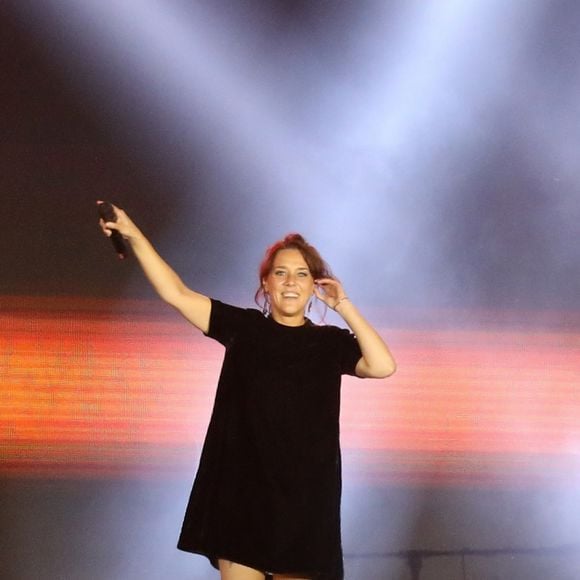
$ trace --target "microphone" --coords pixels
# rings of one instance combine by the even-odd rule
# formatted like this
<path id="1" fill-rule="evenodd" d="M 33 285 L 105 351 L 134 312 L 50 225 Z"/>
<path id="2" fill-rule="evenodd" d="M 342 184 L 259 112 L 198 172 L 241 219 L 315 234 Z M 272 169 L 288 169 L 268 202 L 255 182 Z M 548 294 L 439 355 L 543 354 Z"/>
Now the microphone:
<path id="1" fill-rule="evenodd" d="M 105 222 L 117 222 L 117 217 L 113 205 L 109 202 L 103 201 L 98 203 L 98 210 L 100 218 Z M 122 235 L 116 230 L 111 230 L 112 232 L 110 238 L 114 248 L 119 258 L 124 260 L 127 256 L 126 246 Z"/>

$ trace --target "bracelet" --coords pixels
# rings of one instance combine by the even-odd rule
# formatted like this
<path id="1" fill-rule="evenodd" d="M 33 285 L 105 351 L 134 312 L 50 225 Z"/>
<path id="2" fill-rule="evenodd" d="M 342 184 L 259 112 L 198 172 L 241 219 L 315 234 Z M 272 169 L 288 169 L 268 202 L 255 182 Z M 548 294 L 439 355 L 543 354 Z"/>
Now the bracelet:
<path id="1" fill-rule="evenodd" d="M 337 308 L 343 301 L 348 300 L 349 300 L 348 296 L 343 296 L 345 297 L 340 298 L 336 303 L 334 307 L 335 312 Z"/>

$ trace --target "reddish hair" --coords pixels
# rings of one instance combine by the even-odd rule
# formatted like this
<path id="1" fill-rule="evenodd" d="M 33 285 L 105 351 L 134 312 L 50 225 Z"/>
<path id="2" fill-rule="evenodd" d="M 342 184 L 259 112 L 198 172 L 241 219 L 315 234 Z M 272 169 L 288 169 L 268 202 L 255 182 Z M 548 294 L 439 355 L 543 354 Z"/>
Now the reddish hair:
<path id="1" fill-rule="evenodd" d="M 334 277 L 328 264 L 324 261 L 315 247 L 307 243 L 303 236 L 297 233 L 290 233 L 280 240 L 271 245 L 267 250 L 259 268 L 259 286 L 255 294 L 255 301 L 260 307 L 264 306 L 266 300 L 264 294 L 263 281 L 272 270 L 277 253 L 281 250 L 291 249 L 295 249 L 299 251 L 304 259 L 314 280 Z"/>

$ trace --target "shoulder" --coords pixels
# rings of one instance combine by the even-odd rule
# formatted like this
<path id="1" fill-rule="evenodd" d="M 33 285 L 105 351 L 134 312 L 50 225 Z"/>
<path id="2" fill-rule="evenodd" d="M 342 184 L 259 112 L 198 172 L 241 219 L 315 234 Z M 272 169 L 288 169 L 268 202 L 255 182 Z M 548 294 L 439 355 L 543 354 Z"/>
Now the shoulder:
<path id="1" fill-rule="evenodd" d="M 332 325 L 312 325 L 309 330 L 321 340 L 326 342 L 335 346 L 350 343 L 357 343 L 356 336 L 348 329 Z"/>
<path id="2" fill-rule="evenodd" d="M 263 316 L 256 308 L 244 308 L 221 301 L 214 298 L 210 298 L 212 313 L 215 314 L 240 317 L 263 318 Z"/>
<path id="3" fill-rule="evenodd" d="M 229 320 L 232 322 L 247 323 L 255 323 L 265 319 L 264 315 L 258 310 L 254 308 L 245 308 L 226 303 L 216 299 L 211 298 L 211 315 L 212 319 Z"/>
<path id="4" fill-rule="evenodd" d="M 321 342 L 325 345 L 324 347 L 327 351 L 332 353 L 332 358 L 336 361 L 339 366 L 341 374 L 356 375 L 356 366 L 362 355 L 359 343 L 355 335 L 348 329 L 339 327 L 332 325 L 326 325 L 318 327 L 319 336 L 322 338 Z"/>
<path id="5" fill-rule="evenodd" d="M 314 331 L 326 336 L 354 336 L 351 331 L 345 328 L 340 327 L 333 325 L 328 325 L 324 324 L 318 325 L 313 324 L 311 327 Z"/>
<path id="6" fill-rule="evenodd" d="M 262 314 L 256 309 L 239 307 L 211 298 L 211 308 L 209 329 L 207 335 L 220 341 L 224 342 L 245 329 L 259 324 L 260 319 L 264 318 Z"/>

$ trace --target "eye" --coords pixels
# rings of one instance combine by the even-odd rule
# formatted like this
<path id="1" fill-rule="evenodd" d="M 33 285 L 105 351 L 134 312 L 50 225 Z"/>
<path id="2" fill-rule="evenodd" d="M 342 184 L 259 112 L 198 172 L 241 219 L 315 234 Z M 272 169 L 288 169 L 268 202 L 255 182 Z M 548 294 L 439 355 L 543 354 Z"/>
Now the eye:
<path id="1" fill-rule="evenodd" d="M 283 276 L 285 275 L 285 271 L 281 270 L 276 270 L 274 273 L 275 276 Z"/>
<path id="2" fill-rule="evenodd" d="M 298 276 L 303 277 L 308 277 L 309 275 L 309 273 L 305 271 L 302 271 L 298 273 Z"/>

